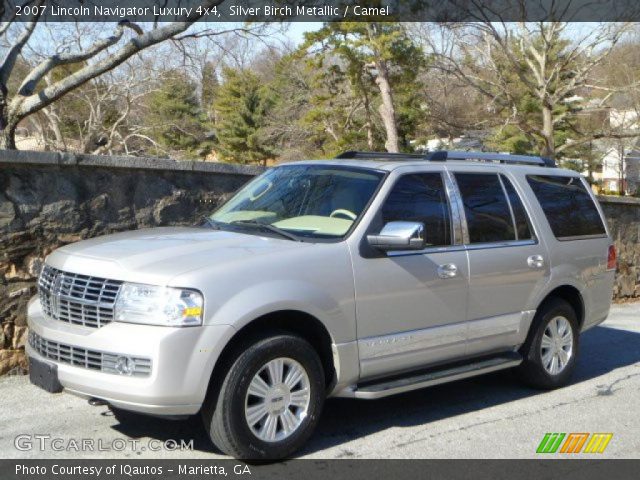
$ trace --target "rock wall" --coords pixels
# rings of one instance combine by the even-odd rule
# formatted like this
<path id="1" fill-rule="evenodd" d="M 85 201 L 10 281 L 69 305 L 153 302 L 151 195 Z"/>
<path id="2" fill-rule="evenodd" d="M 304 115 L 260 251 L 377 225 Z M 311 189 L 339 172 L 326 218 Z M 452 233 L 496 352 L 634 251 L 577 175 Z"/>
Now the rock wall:
<path id="1" fill-rule="evenodd" d="M 26 340 L 26 302 L 36 292 L 35 281 L 43 259 L 50 251 L 64 244 L 112 232 L 162 225 L 185 225 L 194 224 L 253 176 L 261 172 L 263 168 L 199 162 L 182 162 L 153 158 L 114 157 L 16 151 L 0 151 L 0 374 L 21 373 L 27 370 L 23 347 Z M 615 299 L 640 297 L 640 199 L 600 197 L 619 251 L 619 269 L 614 294 Z"/>
<path id="2" fill-rule="evenodd" d="M 599 196 L 610 230 L 615 241 L 618 255 L 618 268 L 614 290 L 614 299 L 619 300 L 631 299 L 640 297 L 640 198 L 607 196 Z"/>
<path id="3" fill-rule="evenodd" d="M 182 162 L 153 158 L 112 157 L 16 151 L 0 151 L 0 374 L 25 372 L 24 344 L 26 340 L 26 302 L 36 292 L 35 281 L 43 258 L 54 249 L 64 244 L 112 232 L 164 225 L 193 225 L 262 169 L 257 167 L 197 162 Z"/>

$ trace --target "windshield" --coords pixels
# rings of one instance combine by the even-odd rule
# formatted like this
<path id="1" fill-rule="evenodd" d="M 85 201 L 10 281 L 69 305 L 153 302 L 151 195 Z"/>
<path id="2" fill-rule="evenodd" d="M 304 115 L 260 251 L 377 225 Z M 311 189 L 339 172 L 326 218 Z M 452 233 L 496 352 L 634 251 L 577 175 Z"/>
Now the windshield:
<path id="1" fill-rule="evenodd" d="M 255 226 L 270 225 L 271 230 L 285 232 L 301 237 L 320 238 L 339 238 L 344 236 L 361 215 L 384 175 L 384 173 L 365 169 L 317 165 L 293 165 L 278 167 L 267 171 L 249 183 L 208 219 L 218 225 Z M 268 229 L 263 227 L 262 232 Z"/>

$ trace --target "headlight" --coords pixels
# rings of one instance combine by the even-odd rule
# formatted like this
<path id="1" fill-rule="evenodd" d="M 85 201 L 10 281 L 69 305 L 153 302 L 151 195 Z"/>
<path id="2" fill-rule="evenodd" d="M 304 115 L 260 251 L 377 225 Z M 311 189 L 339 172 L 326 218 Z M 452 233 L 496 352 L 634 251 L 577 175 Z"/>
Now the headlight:
<path id="1" fill-rule="evenodd" d="M 115 306 L 115 321 L 124 322 L 166 326 L 196 326 L 202 324 L 203 306 L 203 299 L 202 294 L 194 290 L 130 283 L 124 283 L 121 287 Z"/>

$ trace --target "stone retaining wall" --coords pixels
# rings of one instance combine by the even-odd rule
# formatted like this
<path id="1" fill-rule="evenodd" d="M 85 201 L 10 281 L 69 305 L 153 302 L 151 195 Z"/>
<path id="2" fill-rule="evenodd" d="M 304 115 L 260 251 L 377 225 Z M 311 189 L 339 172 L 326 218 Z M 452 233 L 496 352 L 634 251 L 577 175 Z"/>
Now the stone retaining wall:
<path id="1" fill-rule="evenodd" d="M 112 232 L 164 225 L 193 225 L 252 177 L 264 170 L 259 167 L 197 162 L 183 162 L 154 158 L 114 157 L 17 151 L 0 151 L 0 374 L 23 372 L 26 368 L 23 350 L 26 337 L 26 302 L 36 292 L 35 280 L 43 258 L 54 249 L 64 244 Z"/>
<path id="2" fill-rule="evenodd" d="M 185 225 L 194 224 L 253 176 L 264 170 L 259 167 L 197 162 L 180 162 L 156 158 L 115 157 L 17 151 L 0 151 L 0 374 L 24 372 L 26 368 L 23 349 L 26 338 L 26 303 L 35 292 L 35 281 L 43 258 L 52 250 L 64 244 L 112 232 L 163 225 Z M 640 199 L 600 197 L 619 251 L 619 269 L 614 294 L 615 299 L 640 297 Z"/>
<path id="3" fill-rule="evenodd" d="M 605 214 L 610 230 L 615 241 L 618 255 L 618 268 L 614 290 L 614 300 L 622 300 L 640 297 L 640 198 L 607 196 L 598 196 Z"/>

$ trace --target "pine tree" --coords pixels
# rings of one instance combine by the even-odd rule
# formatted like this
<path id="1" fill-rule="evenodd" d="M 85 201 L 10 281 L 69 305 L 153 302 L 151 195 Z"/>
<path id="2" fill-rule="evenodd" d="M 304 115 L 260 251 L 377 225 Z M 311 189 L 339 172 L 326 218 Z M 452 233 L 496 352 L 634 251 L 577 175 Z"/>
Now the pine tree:
<path id="1" fill-rule="evenodd" d="M 217 72 L 213 63 L 211 62 L 206 62 L 202 69 L 201 76 L 201 103 L 210 121 L 215 123 L 215 112 L 212 107 L 218 94 L 218 90 L 220 85 Z"/>
<path id="2" fill-rule="evenodd" d="M 333 62 L 331 69 L 337 70 L 349 80 L 351 90 L 362 98 L 368 118 L 368 128 L 372 128 L 372 103 L 376 100 L 378 113 L 385 132 L 385 148 L 392 153 L 407 148 L 407 132 L 399 129 L 412 125 L 406 121 L 406 110 L 401 114 L 400 100 L 408 100 L 407 91 L 415 90 L 415 80 L 424 59 L 421 49 L 413 42 L 402 25 L 390 23 L 362 22 L 325 23 L 322 29 L 305 35 L 304 50 L 319 46 L 328 58 L 338 58 L 341 62 Z"/>
<path id="3" fill-rule="evenodd" d="M 266 123 L 268 112 L 272 104 L 272 96 L 268 88 L 262 84 L 259 77 L 254 73 L 248 70 L 226 68 L 223 72 L 223 82 L 218 91 L 214 106 L 216 122 L 217 149 L 224 160 L 240 163 L 258 163 L 266 164 L 267 159 L 275 157 L 274 148 L 267 141 L 264 130 Z"/>
<path id="4" fill-rule="evenodd" d="M 203 157 L 210 151 L 210 145 L 206 138 L 208 126 L 197 95 L 197 85 L 183 72 L 176 70 L 170 70 L 162 76 L 158 89 L 151 93 L 148 102 L 149 113 L 146 120 L 150 126 L 151 132 L 150 136 L 159 144 L 172 152 Z"/>

